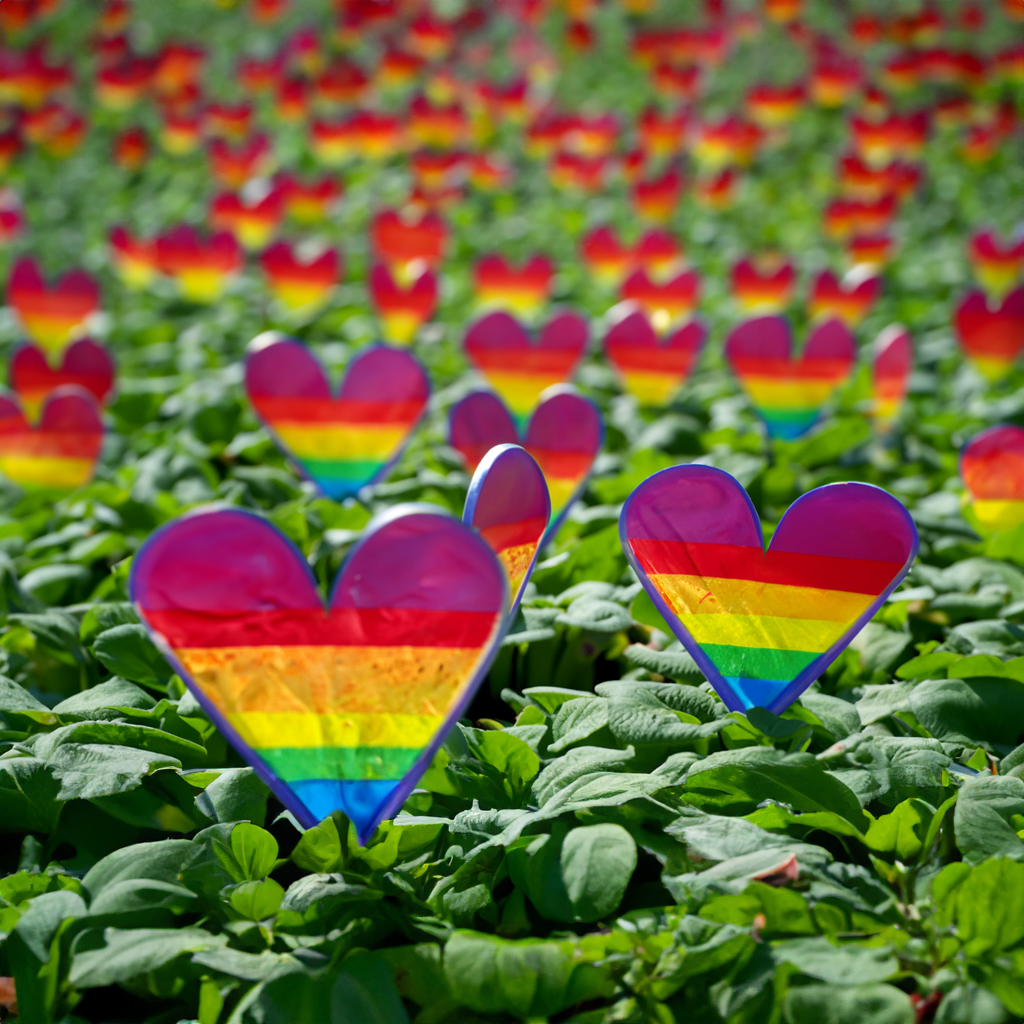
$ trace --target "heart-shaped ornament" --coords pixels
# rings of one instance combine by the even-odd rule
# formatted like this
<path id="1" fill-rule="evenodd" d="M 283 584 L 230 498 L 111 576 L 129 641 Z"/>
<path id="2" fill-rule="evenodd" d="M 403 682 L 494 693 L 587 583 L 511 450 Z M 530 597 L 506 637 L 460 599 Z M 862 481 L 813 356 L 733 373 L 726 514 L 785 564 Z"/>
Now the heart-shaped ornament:
<path id="1" fill-rule="evenodd" d="M 683 465 L 654 474 L 632 492 L 620 514 L 620 535 L 624 552 L 651 599 L 731 711 L 743 711 L 758 705 L 780 714 L 834 661 L 910 570 L 918 549 L 917 528 L 901 503 L 882 489 L 863 483 L 836 483 L 817 488 L 800 497 L 783 516 L 765 553 L 759 518 L 743 487 L 725 471 L 701 465 Z"/>
<path id="2" fill-rule="evenodd" d="M 799 359 L 793 358 L 791 330 L 787 321 L 777 315 L 747 320 L 731 331 L 725 346 L 725 354 L 733 373 L 765 424 L 770 437 L 791 440 L 804 434 L 817 422 L 822 408 L 837 388 L 849 378 L 856 359 L 856 343 L 848 328 L 837 320 L 829 320 L 814 328 Z"/>
<path id="3" fill-rule="evenodd" d="M 973 437 L 963 448 L 960 455 L 960 474 L 966 488 L 973 514 L 983 531 L 994 533 L 1012 529 L 1024 523 L 1024 428 L 1010 424 L 1001 424 L 990 428 Z"/>
<path id="4" fill-rule="evenodd" d="M 85 485 L 92 477 L 102 445 L 104 431 L 98 408 L 91 394 L 76 385 L 65 385 L 49 393 L 42 404 L 38 423 L 34 426 L 28 421 L 18 400 L 9 396 L 0 395 L 0 471 L 10 480 L 26 488 L 72 489 Z"/>
<path id="5" fill-rule="evenodd" d="M 576 313 L 567 312 L 557 315 L 542 328 L 535 343 L 520 323 L 506 312 L 498 311 L 483 317 L 471 326 L 464 339 L 464 350 L 467 357 L 484 376 L 522 425 L 538 404 L 542 392 L 557 384 L 567 382 L 574 372 L 587 347 L 588 331 L 586 321 Z"/>
<path id="6" fill-rule="evenodd" d="M 567 387 L 559 386 L 546 393 L 534 412 L 521 436 L 512 415 L 498 397 L 488 392 L 474 392 L 455 404 L 449 412 L 449 442 L 461 455 L 468 469 L 475 470 L 493 446 L 505 444 L 521 444 L 542 469 L 550 497 L 551 519 L 546 536 L 553 536 L 573 503 L 582 491 L 594 461 L 603 443 L 603 423 L 596 405 Z"/>
<path id="7" fill-rule="evenodd" d="M 114 388 L 115 368 L 111 356 L 104 347 L 87 338 L 74 342 L 64 350 L 59 368 L 52 368 L 44 352 L 34 345 L 26 344 L 19 346 L 11 357 L 8 375 L 10 386 L 18 395 L 27 416 L 33 420 L 37 420 L 44 398 L 56 388 L 67 385 L 76 385 L 90 393 L 101 407 L 109 400 Z"/>
<path id="8" fill-rule="evenodd" d="M 514 616 L 537 559 L 541 543 L 551 517 L 551 504 L 544 475 L 535 459 L 523 448 L 515 444 L 502 444 L 491 448 L 477 466 L 470 484 L 462 520 L 474 529 L 494 551 L 508 576 L 511 602 L 509 618 Z"/>
<path id="9" fill-rule="evenodd" d="M 879 334 L 873 346 L 871 371 L 873 398 L 872 412 L 880 429 L 887 430 L 898 413 L 907 391 L 913 367 L 913 348 L 910 334 L 901 325 L 890 325 Z"/>
<path id="10" fill-rule="evenodd" d="M 955 314 L 954 321 L 962 349 L 981 374 L 993 383 L 1007 376 L 1024 350 L 1024 287 L 1011 291 L 1000 304 L 990 303 L 983 292 L 971 291 L 960 303 Z"/>
<path id="11" fill-rule="evenodd" d="M 14 308 L 26 332 L 51 358 L 55 358 L 74 336 L 84 332 L 85 323 L 89 316 L 98 310 L 100 302 L 99 286 L 89 274 L 79 269 L 69 271 L 51 286 L 46 283 L 35 261 L 30 257 L 22 257 L 14 265 L 7 285 L 7 301 Z"/>
<path id="12" fill-rule="evenodd" d="M 694 320 L 677 329 L 660 341 L 646 314 L 638 311 L 627 316 L 612 327 L 604 339 L 604 352 L 626 391 L 635 396 L 642 405 L 661 406 L 666 404 L 672 396 L 687 380 L 696 364 L 707 333 L 703 323 Z"/>
<path id="13" fill-rule="evenodd" d="M 467 526 L 434 506 L 397 506 L 374 518 L 343 564 L 325 605 L 301 551 L 278 529 L 251 511 L 215 507 L 186 515 L 154 532 L 134 557 L 129 582 L 130 598 L 154 639 L 225 736 L 304 826 L 311 827 L 339 808 L 355 823 L 361 842 L 400 808 L 457 718 L 464 712 L 502 639 L 508 596 L 507 577 L 490 547 Z"/>
<path id="14" fill-rule="evenodd" d="M 301 475 L 313 481 L 324 495 L 337 500 L 356 494 L 365 486 L 383 478 L 400 455 L 425 410 L 430 392 L 429 380 L 421 365 L 407 351 L 374 344 L 358 353 L 350 362 L 336 397 L 332 395 L 324 367 L 302 343 L 273 331 L 254 338 L 246 359 L 245 376 L 247 393 L 259 419 L 270 431 L 279 448 L 292 460 Z"/>

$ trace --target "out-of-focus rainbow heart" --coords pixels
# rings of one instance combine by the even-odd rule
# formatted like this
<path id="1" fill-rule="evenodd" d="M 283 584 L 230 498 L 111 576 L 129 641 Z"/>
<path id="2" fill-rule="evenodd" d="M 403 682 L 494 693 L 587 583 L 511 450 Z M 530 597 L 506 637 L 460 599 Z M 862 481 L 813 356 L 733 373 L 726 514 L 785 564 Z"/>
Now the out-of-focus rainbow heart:
<path id="1" fill-rule="evenodd" d="M 515 444 L 502 444 L 491 448 L 477 466 L 469 487 L 462 520 L 479 533 L 495 552 L 509 579 L 511 605 L 508 617 L 514 616 L 533 570 L 551 515 L 551 503 L 544 475 L 535 459 L 523 448 Z"/>
<path id="2" fill-rule="evenodd" d="M 246 362 L 246 387 L 249 400 L 283 452 L 292 459 L 301 475 L 313 481 L 324 494 L 336 500 L 357 494 L 361 488 L 384 477 L 400 455 L 425 410 L 430 392 L 428 376 L 414 357 L 405 351 L 377 344 L 359 352 L 350 363 L 335 398 L 332 394 L 323 366 L 301 342 L 274 331 L 254 338 Z"/>
<path id="3" fill-rule="evenodd" d="M 696 364 L 707 333 L 703 323 L 694 320 L 679 328 L 660 341 L 646 314 L 638 311 L 627 316 L 612 327 L 604 339 L 605 356 L 616 372 L 625 390 L 632 394 L 644 405 L 663 406 L 690 376 Z"/>
<path id="4" fill-rule="evenodd" d="M 901 503 L 882 489 L 863 483 L 838 483 L 817 488 L 800 497 L 783 516 L 765 553 L 759 518 L 743 487 L 730 475 L 713 467 L 686 465 L 662 470 L 637 487 L 626 501 L 619 519 L 623 550 L 655 605 L 730 709 L 743 711 L 758 705 L 780 714 L 834 661 L 909 571 L 918 550 L 917 527 Z"/>
<path id="5" fill-rule="evenodd" d="M 521 425 L 539 403 L 541 393 L 551 386 L 568 381 L 584 353 L 588 336 L 587 322 L 576 313 L 566 312 L 555 316 L 540 331 L 536 341 L 532 341 L 525 328 L 507 312 L 499 311 L 483 317 L 471 326 L 464 339 L 464 350 L 467 356 L 501 397 Z"/>
<path id="6" fill-rule="evenodd" d="M 35 261 L 30 257 L 22 257 L 13 266 L 7 286 L 7 300 L 17 313 L 29 337 L 54 359 L 77 333 L 83 333 L 86 319 L 100 307 L 100 293 L 96 281 L 84 271 L 77 269 L 69 271 L 51 286 L 47 285 Z"/>
<path id="7" fill-rule="evenodd" d="M 984 377 L 994 382 L 1008 375 L 1024 349 L 1024 288 L 1017 288 L 1009 293 L 999 305 L 990 304 L 983 292 L 973 291 L 966 295 L 957 308 L 954 321 L 962 349 Z"/>
<path id="8" fill-rule="evenodd" d="M 913 367 L 913 348 L 910 334 L 901 325 L 891 325 L 882 331 L 876 339 L 873 347 L 871 373 L 873 397 L 874 401 L 872 412 L 880 429 L 887 430 L 896 416 L 905 397 Z"/>
<path id="9" fill-rule="evenodd" d="M 11 387 L 18 395 L 27 416 L 33 420 L 37 420 L 44 398 L 56 388 L 67 385 L 77 385 L 90 393 L 101 407 L 106 404 L 113 390 L 115 378 L 115 366 L 109 353 L 104 347 L 89 339 L 85 338 L 74 342 L 64 350 L 59 368 L 53 368 L 48 361 L 45 353 L 33 344 L 20 345 L 12 356 L 9 364 L 8 377 Z"/>
<path id="10" fill-rule="evenodd" d="M 459 452 L 468 468 L 474 470 L 494 446 L 505 444 L 521 444 L 540 466 L 550 494 L 551 518 L 547 536 L 553 536 L 572 504 L 581 492 L 603 441 L 603 424 L 600 412 L 594 403 L 565 386 L 557 386 L 544 394 L 521 437 L 511 413 L 496 396 L 488 392 L 474 392 L 452 406 L 449 415 L 449 434 L 451 446 Z"/>
<path id="11" fill-rule="evenodd" d="M 185 516 L 157 530 L 134 556 L 129 583 L 130 597 L 155 640 L 226 737 L 306 828 L 340 808 L 356 825 L 361 843 L 400 808 L 457 718 L 465 711 L 503 635 L 508 595 L 506 575 L 490 547 L 467 526 L 433 505 L 396 506 L 373 519 L 341 568 L 325 605 L 302 553 L 278 529 L 250 511 L 213 508 Z"/>
<path id="12" fill-rule="evenodd" d="M 92 477 L 102 445 L 104 432 L 98 408 L 91 394 L 76 385 L 65 385 L 54 390 L 43 400 L 38 425 L 29 424 L 18 399 L 0 394 L 0 471 L 10 480 L 26 488 L 74 489 L 87 483 Z"/>
<path id="13" fill-rule="evenodd" d="M 1024 523 L 1024 428 L 1009 423 L 992 427 L 973 437 L 963 448 L 960 455 L 960 474 L 970 499 L 970 507 L 983 530 L 993 533 L 1012 529 Z"/>
<path id="14" fill-rule="evenodd" d="M 856 343 L 850 331 L 839 320 L 829 320 L 814 328 L 799 359 L 793 359 L 792 336 L 788 322 L 781 317 L 769 316 L 746 321 L 733 329 L 726 342 L 725 354 L 734 374 L 764 422 L 771 438 L 796 439 L 813 426 L 831 395 L 851 375 L 856 355 Z"/>

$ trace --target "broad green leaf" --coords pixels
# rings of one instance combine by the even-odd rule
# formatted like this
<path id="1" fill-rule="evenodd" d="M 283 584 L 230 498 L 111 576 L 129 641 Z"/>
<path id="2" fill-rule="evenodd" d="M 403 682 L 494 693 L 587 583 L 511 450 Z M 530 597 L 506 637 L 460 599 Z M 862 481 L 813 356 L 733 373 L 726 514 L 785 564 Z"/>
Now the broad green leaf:
<path id="1" fill-rule="evenodd" d="M 149 879 L 169 882 L 176 881 L 187 860 L 192 856 L 195 848 L 191 841 L 182 839 L 171 839 L 162 841 L 134 844 L 117 850 L 95 864 L 82 879 L 82 887 L 93 900 L 109 886 L 129 879 Z"/>
<path id="2" fill-rule="evenodd" d="M 72 696 L 54 706 L 53 713 L 66 718 L 71 717 L 91 718 L 98 712 L 123 708 L 152 709 L 157 702 L 144 690 L 127 680 L 115 677 Z"/>
<path id="3" fill-rule="evenodd" d="M 995 752 L 1008 752 L 1020 742 L 1021 724 L 1024 720 L 1024 683 L 1014 679 L 973 677 L 965 679 L 930 680 L 918 684 L 910 695 L 910 709 L 925 728 L 933 735 L 944 740 L 978 743 Z"/>
<path id="4" fill-rule="evenodd" d="M 264 825 L 269 790 L 252 768 L 231 768 L 223 770 L 195 799 L 196 806 L 205 816 L 216 822 L 247 821 L 260 826 Z"/>
<path id="5" fill-rule="evenodd" d="M 596 921 L 612 913 L 619 905 L 637 864 L 636 844 L 628 832 L 620 826 L 613 824 L 602 824 L 571 829 L 563 841 L 560 857 L 561 875 L 577 920 L 588 922 Z"/>
<path id="6" fill-rule="evenodd" d="M 960 791 L 955 808 L 954 823 L 956 843 L 966 862 L 976 865 L 989 858 L 1007 857 L 1017 860 L 1024 860 L 1024 839 L 1020 838 L 1013 822 L 1024 816 L 1024 780 L 1008 776 L 990 776 L 982 775 L 967 782 Z"/>
<path id="7" fill-rule="evenodd" d="M 625 649 L 624 654 L 634 664 L 650 672 L 696 686 L 703 681 L 705 677 L 690 654 L 685 651 L 656 651 L 643 645 L 633 644 Z"/>
<path id="8" fill-rule="evenodd" d="M 878 984 L 855 984 L 849 987 L 817 984 L 790 988 L 782 1003 L 782 1019 L 785 1024 L 915 1024 L 915 1008 L 907 994 L 892 985 Z"/>
<path id="9" fill-rule="evenodd" d="M 47 834 L 55 831 L 62 810 L 61 783 L 51 772 L 42 760 L 32 757 L 0 758 L 0 832 L 37 832 Z"/>
<path id="10" fill-rule="evenodd" d="M 887 980 L 899 971 L 898 960 L 889 947 L 877 947 L 848 943 L 837 945 L 824 937 L 785 940 L 775 945 L 774 950 L 777 959 L 793 964 L 799 972 L 833 985 L 859 985 Z"/>
<path id="11" fill-rule="evenodd" d="M 967 956 L 977 958 L 996 956 L 1020 943 L 1024 936 L 1024 863 L 1003 859 L 992 859 L 977 865 L 959 888 L 957 900 L 957 931 Z"/>
<path id="12" fill-rule="evenodd" d="M 144 626 L 134 623 L 115 626 L 100 633 L 94 641 L 93 654 L 109 671 L 130 681 L 162 690 L 172 671 L 149 637 Z"/>
<path id="13" fill-rule="evenodd" d="M 278 856 L 279 846 L 273 835 L 257 825 L 246 822 L 239 822 L 231 831 L 228 848 L 218 845 L 217 852 L 225 866 L 233 874 L 237 873 L 240 881 L 259 880 L 264 879 L 273 868 Z"/>
<path id="14" fill-rule="evenodd" d="M 865 843 L 876 853 L 893 855 L 898 860 L 908 863 L 917 858 L 922 851 L 930 822 L 935 812 L 932 806 L 919 799 L 912 799 L 901 802 L 892 813 L 880 817 L 870 823 L 865 836 Z"/>
<path id="15" fill-rule="evenodd" d="M 285 891 L 277 881 L 268 878 L 261 881 L 253 880 L 239 883 L 225 890 L 231 908 L 243 918 L 253 921 L 261 921 L 275 915 L 281 906 Z"/>

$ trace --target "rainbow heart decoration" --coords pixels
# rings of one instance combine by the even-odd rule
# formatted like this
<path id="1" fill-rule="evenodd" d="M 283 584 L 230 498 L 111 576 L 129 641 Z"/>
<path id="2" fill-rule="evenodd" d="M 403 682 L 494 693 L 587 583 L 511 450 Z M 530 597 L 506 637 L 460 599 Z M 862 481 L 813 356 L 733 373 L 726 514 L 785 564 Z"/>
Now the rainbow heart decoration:
<path id="1" fill-rule="evenodd" d="M 551 515 L 551 503 L 545 478 L 536 460 L 523 448 L 514 444 L 501 444 L 490 449 L 477 466 L 469 487 L 462 520 L 477 532 L 495 552 L 508 577 L 511 602 L 509 618 L 514 616 L 533 570 Z"/>
<path id="2" fill-rule="evenodd" d="M 302 343 L 274 331 L 254 338 L 246 359 L 245 376 L 247 395 L 259 419 L 268 428 L 279 448 L 293 461 L 301 475 L 313 481 L 323 494 L 336 500 L 357 494 L 361 488 L 383 478 L 400 455 L 425 410 L 430 393 L 429 379 L 420 364 L 407 351 L 374 344 L 358 353 L 351 362 L 334 397 L 323 366 Z"/>
<path id="3" fill-rule="evenodd" d="M 732 330 L 726 342 L 725 354 L 733 373 L 766 425 L 770 437 L 790 440 L 798 438 L 809 430 L 819 418 L 822 408 L 837 388 L 850 377 L 856 359 L 856 343 L 848 328 L 838 320 L 828 320 L 813 329 L 799 359 L 793 358 L 791 330 L 786 320 L 776 315 L 747 320 Z"/>
<path id="4" fill-rule="evenodd" d="M 569 380 L 586 349 L 588 334 L 587 322 L 575 313 L 567 312 L 556 315 L 540 330 L 536 341 L 532 341 L 527 331 L 515 318 L 502 310 L 483 316 L 469 328 L 463 343 L 465 354 L 507 405 L 520 424 L 532 413 L 545 389 Z"/>
<path id="5" fill-rule="evenodd" d="M 1008 423 L 989 428 L 967 441 L 960 455 L 960 474 L 969 496 L 970 507 L 978 523 L 984 531 L 992 533 L 1012 529 L 1024 523 L 1024 428 Z"/>
<path id="6" fill-rule="evenodd" d="M 604 352 L 626 391 L 636 397 L 641 404 L 651 406 L 664 406 L 691 374 L 698 360 L 708 331 L 700 321 L 692 321 L 673 331 L 661 341 L 644 312 L 635 311 L 611 327 L 604 339 Z"/>
<path id="7" fill-rule="evenodd" d="M 990 381 L 995 382 L 1007 376 L 1024 350 L 1024 287 L 1011 291 L 998 305 L 991 303 L 983 292 L 974 291 L 965 296 L 956 309 L 954 322 L 962 349 L 981 374 Z"/>
<path id="8" fill-rule="evenodd" d="M 834 661 L 910 570 L 918 549 L 917 528 L 901 503 L 882 489 L 863 483 L 836 483 L 817 488 L 800 497 L 784 514 L 765 552 L 759 518 L 743 487 L 725 471 L 701 465 L 685 465 L 662 470 L 634 489 L 619 515 L 623 551 L 652 600 L 731 711 L 743 711 L 758 705 L 780 714 Z"/>
<path id="9" fill-rule="evenodd" d="M 74 342 L 63 350 L 60 365 L 55 368 L 48 362 L 45 352 L 32 344 L 23 344 L 16 349 L 9 362 L 8 377 L 11 388 L 16 392 L 28 417 L 37 420 L 44 398 L 56 388 L 68 385 L 76 385 L 89 392 L 101 407 L 109 400 L 115 381 L 115 367 L 111 356 L 105 348 L 90 339 L 85 338 Z"/>
<path id="10" fill-rule="evenodd" d="M 223 734 L 306 828 L 339 809 L 355 823 L 361 842 L 399 809 L 458 717 L 464 712 L 502 638 L 508 597 L 507 577 L 490 547 L 467 526 L 433 506 L 396 506 L 373 519 L 343 564 L 325 605 L 301 551 L 272 524 L 247 510 L 210 508 L 180 518 L 154 532 L 134 557 L 129 582 L 130 598 L 154 639 Z"/>
<path id="11" fill-rule="evenodd" d="M 51 392 L 42 403 L 37 424 L 33 426 L 26 417 L 20 402 L 10 396 L 0 395 L 0 470 L 9 480 L 26 488 L 74 489 L 88 483 L 92 477 L 103 442 L 104 431 L 98 408 L 90 393 L 75 385 L 65 385 Z"/>
<path id="12" fill-rule="evenodd" d="M 100 303 L 99 286 L 91 276 L 79 269 L 68 271 L 53 286 L 48 286 L 34 260 L 28 256 L 20 258 L 13 266 L 7 286 L 7 302 L 16 312 L 28 336 L 52 358 L 56 357 L 76 333 L 83 333 L 87 318 L 98 310 Z"/>
<path id="13" fill-rule="evenodd" d="M 898 413 L 907 391 L 914 362 L 912 341 L 908 332 L 901 325 L 890 325 L 879 334 L 875 341 L 872 354 L 871 375 L 873 398 L 872 412 L 880 429 L 887 430 Z"/>
<path id="14" fill-rule="evenodd" d="M 449 414 L 449 437 L 451 446 L 460 454 L 468 469 L 475 471 L 489 451 L 497 445 L 520 444 L 536 461 L 543 473 L 550 497 L 551 515 L 547 536 L 553 536 L 572 504 L 581 492 L 603 441 L 603 424 L 600 412 L 594 403 L 562 385 L 546 393 L 521 434 L 511 414 L 498 397 L 488 392 L 474 392 L 453 405 Z"/>

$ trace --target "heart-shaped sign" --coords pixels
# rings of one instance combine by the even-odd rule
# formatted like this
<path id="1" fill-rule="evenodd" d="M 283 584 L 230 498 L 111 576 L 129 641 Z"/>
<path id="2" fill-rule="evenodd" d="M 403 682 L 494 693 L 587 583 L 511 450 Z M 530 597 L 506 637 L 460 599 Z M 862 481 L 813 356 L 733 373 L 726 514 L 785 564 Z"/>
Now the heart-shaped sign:
<path id="1" fill-rule="evenodd" d="M 155 531 L 133 558 L 128 590 L 143 623 L 219 728 L 302 824 L 309 828 L 339 808 L 356 824 L 361 843 L 401 806 L 457 718 L 465 711 L 502 637 L 508 596 L 506 575 L 491 549 L 469 527 L 433 506 L 396 506 L 372 520 L 342 566 L 325 606 L 303 553 L 274 526 L 248 510 L 215 508 L 187 515 Z"/>
<path id="2" fill-rule="evenodd" d="M 511 603 L 509 619 L 515 614 L 536 561 L 551 515 L 551 502 L 543 473 L 535 459 L 523 448 L 514 444 L 501 444 L 490 449 L 478 465 L 471 481 L 463 513 L 463 521 L 473 528 L 492 548 L 505 570 L 509 580 Z"/>
<path id="3" fill-rule="evenodd" d="M 890 325 L 881 332 L 874 343 L 871 372 L 874 403 L 872 411 L 878 426 L 885 430 L 896 416 L 906 394 L 913 367 L 913 348 L 910 334 L 901 325 Z"/>
<path id="4" fill-rule="evenodd" d="M 38 424 L 34 426 L 29 423 L 19 402 L 12 397 L 0 395 L 0 471 L 10 480 L 26 488 L 74 489 L 88 483 L 92 476 L 103 443 L 103 428 L 98 408 L 91 394 L 76 385 L 65 385 L 49 393 L 43 402 Z"/>
<path id="5" fill-rule="evenodd" d="M 547 302 L 554 271 L 551 262 L 542 256 L 534 256 L 519 267 L 510 264 L 500 255 L 491 254 L 481 257 L 477 262 L 473 273 L 475 289 L 480 304 L 512 309 L 526 316 L 532 316 Z"/>
<path id="6" fill-rule="evenodd" d="M 77 385 L 90 393 L 101 407 L 106 404 L 113 390 L 115 375 L 113 359 L 105 348 L 90 339 L 85 338 L 72 343 L 63 352 L 60 367 L 52 368 L 44 352 L 34 345 L 25 344 L 18 347 L 10 360 L 8 376 L 11 387 L 18 395 L 27 416 L 37 420 L 44 398 L 59 386 Z"/>
<path id="7" fill-rule="evenodd" d="M 474 392 L 455 404 L 449 412 L 449 442 L 460 454 L 469 469 L 474 471 L 493 447 L 504 444 L 521 444 L 538 463 L 544 475 L 550 497 L 551 521 L 546 536 L 553 536 L 572 504 L 581 492 L 603 441 L 603 422 L 596 404 L 561 385 L 547 392 L 529 420 L 522 437 L 510 412 L 495 395 L 488 392 Z"/>
<path id="8" fill-rule="evenodd" d="M 620 534 L 624 552 L 652 600 L 730 710 L 743 711 L 758 705 L 780 714 L 834 661 L 909 571 L 918 550 L 917 528 L 901 503 L 882 489 L 863 483 L 836 483 L 817 488 L 800 497 L 783 516 L 765 553 L 759 518 L 743 487 L 725 471 L 701 465 L 683 465 L 660 471 L 633 490 L 620 514 Z"/>
<path id="9" fill-rule="evenodd" d="M 425 410 L 430 392 L 429 379 L 420 364 L 408 352 L 381 345 L 370 346 L 353 357 L 335 398 L 322 365 L 302 343 L 274 331 L 254 338 L 246 359 L 245 377 L 247 394 L 261 422 L 270 430 L 279 448 L 291 459 L 302 476 L 313 481 L 324 495 L 337 500 L 357 494 L 361 488 L 383 478 L 400 455 Z"/>
<path id="10" fill-rule="evenodd" d="M 777 315 L 747 320 L 731 332 L 725 345 L 725 355 L 734 374 L 767 427 L 769 436 L 788 440 L 798 438 L 813 426 L 820 416 L 821 408 L 839 386 L 847 380 L 854 366 L 857 345 L 848 328 L 837 320 L 828 320 L 813 330 L 799 359 L 793 359 L 791 330 L 787 321 Z"/>
<path id="11" fill-rule="evenodd" d="M 439 290 L 437 276 L 431 271 L 425 271 L 407 287 L 403 289 L 395 280 L 385 264 L 377 264 L 371 269 L 367 282 L 371 299 L 380 319 L 383 337 L 390 342 L 404 346 L 410 345 L 420 327 L 430 319 L 437 307 Z"/>
<path id="12" fill-rule="evenodd" d="M 587 323 L 580 315 L 570 312 L 558 314 L 541 329 L 536 342 L 532 341 L 525 328 L 507 312 L 499 311 L 483 317 L 471 326 L 464 339 L 464 350 L 468 358 L 485 377 L 521 424 L 534 411 L 543 390 L 570 379 L 586 348 L 588 335 Z"/>
<path id="13" fill-rule="evenodd" d="M 645 313 L 637 311 L 627 316 L 612 327 L 604 339 L 604 350 L 606 357 L 615 370 L 625 390 L 635 396 L 644 406 L 663 406 L 688 378 L 696 364 L 707 333 L 703 323 L 694 320 L 679 328 L 660 341 Z"/>
<path id="14" fill-rule="evenodd" d="M 738 303 L 745 311 L 772 312 L 784 309 L 791 301 L 796 282 L 795 268 L 791 262 L 763 260 L 759 262 L 745 257 L 732 268 L 731 278 L 732 290 Z"/>
<path id="15" fill-rule="evenodd" d="M 973 437 L 963 448 L 960 455 L 960 474 L 970 498 L 970 507 L 983 530 L 993 533 L 1012 529 L 1024 523 L 1024 428 L 1009 423 L 992 427 Z"/>
<path id="16" fill-rule="evenodd" d="M 18 315 L 26 332 L 51 358 L 55 358 L 76 333 L 83 333 L 86 319 L 99 308 L 100 294 L 96 281 L 84 271 L 77 269 L 67 272 L 52 286 L 47 286 L 34 259 L 23 257 L 14 264 L 7 287 L 7 299 Z"/>
<path id="17" fill-rule="evenodd" d="M 999 305 L 990 305 L 984 293 L 979 291 L 970 292 L 960 303 L 956 311 L 954 321 L 962 348 L 981 374 L 991 381 L 996 382 L 1009 374 L 1014 364 L 1024 350 L 1024 288 L 1017 288 L 1009 293 Z"/>
<path id="18" fill-rule="evenodd" d="M 696 306 L 700 289 L 700 279 L 695 270 L 688 270 L 663 283 L 651 279 L 646 270 L 640 269 L 633 272 L 622 285 L 621 296 L 624 301 L 633 302 L 645 312 L 659 331 L 664 331 L 674 322 L 688 315 Z"/>
<path id="19" fill-rule="evenodd" d="M 840 282 L 830 270 L 822 271 L 814 281 L 808 301 L 808 314 L 813 318 L 837 318 L 850 327 L 854 327 L 862 321 L 876 302 L 881 289 L 881 280 L 874 270 L 865 268 L 866 272 L 854 271 Z"/>

